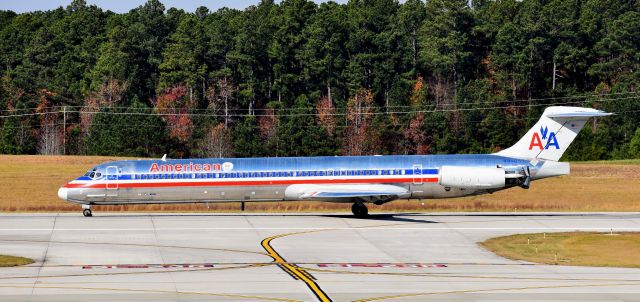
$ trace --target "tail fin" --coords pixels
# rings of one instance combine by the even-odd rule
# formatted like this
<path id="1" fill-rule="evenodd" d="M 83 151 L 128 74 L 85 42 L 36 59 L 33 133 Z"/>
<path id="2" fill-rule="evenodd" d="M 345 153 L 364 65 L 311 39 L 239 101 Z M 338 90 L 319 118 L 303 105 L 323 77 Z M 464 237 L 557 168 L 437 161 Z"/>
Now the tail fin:
<path id="1" fill-rule="evenodd" d="M 495 154 L 499 155 L 532 160 L 537 159 L 558 161 L 590 117 L 598 117 L 611 115 L 611 113 L 589 108 L 556 106 L 546 108 L 539 121 L 514 145 Z"/>

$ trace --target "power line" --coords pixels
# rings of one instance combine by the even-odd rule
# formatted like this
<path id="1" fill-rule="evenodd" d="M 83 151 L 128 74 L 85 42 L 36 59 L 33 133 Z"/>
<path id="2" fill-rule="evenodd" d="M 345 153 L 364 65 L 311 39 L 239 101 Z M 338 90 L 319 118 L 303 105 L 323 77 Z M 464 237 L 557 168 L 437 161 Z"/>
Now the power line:
<path id="1" fill-rule="evenodd" d="M 315 113 L 257 114 L 227 114 L 229 115 L 214 113 L 171 113 L 149 112 L 120 112 L 98 111 L 66 110 L 66 113 L 91 114 L 124 115 L 147 116 L 179 116 L 202 117 L 285 117 L 308 116 L 318 116 L 322 115 L 335 116 L 340 116 L 351 115 L 347 112 Z M 518 105 L 469 108 L 457 108 L 449 109 L 445 108 L 424 110 L 392 111 L 375 111 L 352 113 L 354 115 L 397 115 L 417 113 L 457 112 L 480 111 L 499 109 L 518 108 L 544 107 L 562 105 L 581 104 L 589 102 L 608 102 L 624 100 L 640 99 L 640 96 L 633 96 L 631 97 L 625 97 L 585 101 L 573 101 L 542 104 Z M 51 114 L 59 114 L 64 112 L 59 110 L 58 111 L 40 112 L 5 115 L 0 116 L 0 118 L 37 116 Z M 365 110 L 366 106 L 359 109 Z"/>
<path id="2" fill-rule="evenodd" d="M 437 104 L 437 106 L 444 107 L 449 107 L 467 105 L 488 105 L 504 103 L 536 102 L 538 101 L 553 100 L 578 99 L 594 97 L 598 97 L 602 98 L 607 96 L 626 95 L 630 94 L 635 95 L 640 95 L 640 92 L 617 92 L 619 93 L 597 94 L 588 94 L 569 96 L 524 99 L 506 100 L 502 100 L 487 102 L 473 102 L 453 103 Z M 8 112 L 23 111 L 38 110 L 59 109 L 65 107 L 71 109 L 81 110 L 87 108 L 97 108 L 93 106 L 79 105 L 74 106 L 68 105 L 61 105 L 59 106 L 37 107 L 26 108 L 8 109 L 0 110 L 0 112 Z M 240 108 L 230 108 L 227 110 L 236 111 L 283 111 L 306 110 L 314 110 L 319 109 L 316 107 L 300 107 L 296 108 L 262 108 L 258 109 Z M 135 108 L 123 106 L 104 106 L 99 108 L 134 110 L 165 110 L 169 111 L 174 110 L 185 110 L 182 108 Z M 412 108 L 412 105 L 392 105 L 388 106 L 364 106 L 359 108 L 366 109 L 378 109 L 401 108 Z M 217 110 L 211 108 L 192 108 L 188 111 L 204 111 Z M 348 109 L 348 107 L 331 107 L 331 109 L 340 110 Z"/>
<path id="3" fill-rule="evenodd" d="M 118 127 L 127 128 L 133 127 L 144 128 L 183 128 L 197 127 L 194 125 L 163 125 L 161 126 L 157 125 L 135 124 L 124 124 L 120 123 L 116 124 L 112 123 L 91 123 L 91 126 L 106 126 L 118 128 Z M 537 121 L 541 117 L 510 117 L 508 118 L 490 118 L 475 120 L 462 120 L 458 121 L 459 124 L 472 125 L 484 122 L 529 121 Z M 59 126 L 63 126 L 63 123 L 55 123 L 51 124 L 43 125 L 38 124 L 34 125 L 10 126 L 4 126 L 8 129 L 38 129 L 46 127 Z M 628 110 L 624 111 L 617 111 L 609 112 L 618 115 L 640 112 L 640 110 Z M 319 125 L 312 125 L 308 126 L 302 125 L 295 125 L 299 128 L 317 128 Z M 427 122 L 423 125 L 439 125 L 444 124 L 441 122 Z M 335 125 L 334 128 L 342 129 L 351 127 L 344 125 Z M 251 129 L 261 129 L 261 126 L 252 126 Z M 99 131 L 116 132 L 120 132 L 113 130 L 106 130 L 102 129 Z"/>

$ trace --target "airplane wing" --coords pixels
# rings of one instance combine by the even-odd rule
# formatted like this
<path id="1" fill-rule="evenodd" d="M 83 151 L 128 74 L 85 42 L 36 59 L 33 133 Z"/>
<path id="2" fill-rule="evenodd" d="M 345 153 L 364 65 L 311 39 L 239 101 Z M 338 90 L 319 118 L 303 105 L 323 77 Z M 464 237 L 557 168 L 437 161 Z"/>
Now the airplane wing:
<path id="1" fill-rule="evenodd" d="M 284 195 L 289 199 L 294 200 L 309 200 L 340 201 L 349 202 L 357 198 L 367 201 L 376 202 L 384 202 L 400 198 L 408 198 L 410 194 L 408 189 L 395 185 L 373 184 L 363 184 L 333 185 L 329 184 L 325 185 L 304 184 L 292 185 L 287 188 Z"/>

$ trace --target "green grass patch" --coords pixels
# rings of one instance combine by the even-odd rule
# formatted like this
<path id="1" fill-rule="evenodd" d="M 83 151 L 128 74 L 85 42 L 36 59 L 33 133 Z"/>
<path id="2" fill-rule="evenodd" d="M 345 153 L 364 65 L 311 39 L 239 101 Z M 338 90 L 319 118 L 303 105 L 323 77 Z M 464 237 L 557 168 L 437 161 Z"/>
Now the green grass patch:
<path id="1" fill-rule="evenodd" d="M 511 259 L 547 264 L 581 266 L 616 267 L 640 268 L 640 232 L 606 233 L 578 232 L 569 232 L 567 233 L 543 233 L 521 234 L 492 238 L 481 243 L 483 247 L 499 255 Z"/>
<path id="2" fill-rule="evenodd" d="M 8 267 L 25 265 L 30 264 L 35 262 L 32 259 L 7 255 L 0 255 L 0 267 Z"/>

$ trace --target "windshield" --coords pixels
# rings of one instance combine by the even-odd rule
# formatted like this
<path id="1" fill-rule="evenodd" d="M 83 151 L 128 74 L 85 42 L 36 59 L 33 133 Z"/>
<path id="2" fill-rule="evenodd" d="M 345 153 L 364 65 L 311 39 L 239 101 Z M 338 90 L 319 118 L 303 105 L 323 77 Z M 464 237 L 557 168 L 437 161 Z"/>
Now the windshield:
<path id="1" fill-rule="evenodd" d="M 98 168 L 93 168 L 85 173 L 84 176 L 89 177 L 93 179 L 95 179 L 101 177 L 102 175 L 101 173 L 96 171 L 97 169 Z"/>

